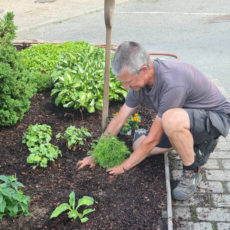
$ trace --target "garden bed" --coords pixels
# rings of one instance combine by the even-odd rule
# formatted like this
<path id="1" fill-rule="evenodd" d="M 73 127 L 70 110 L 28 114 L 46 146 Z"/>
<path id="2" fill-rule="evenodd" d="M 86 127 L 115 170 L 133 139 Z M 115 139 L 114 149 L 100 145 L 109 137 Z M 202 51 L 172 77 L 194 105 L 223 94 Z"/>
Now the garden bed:
<path id="1" fill-rule="evenodd" d="M 30 210 L 32 216 L 26 217 L 22 216 L 12 219 L 8 217 L 4 217 L 0 224 L 0 229 L 24 229 L 93 229 L 91 230 L 116 229 L 167 229 L 167 220 L 162 218 L 162 208 L 166 206 L 166 189 L 165 184 L 164 161 L 163 155 L 154 156 L 147 159 L 137 166 L 123 174 L 116 176 L 111 176 L 103 169 L 97 166 L 93 169 L 85 168 L 79 171 L 76 170 L 76 163 L 85 156 L 90 148 L 90 144 L 93 139 L 98 139 L 101 135 L 101 112 L 91 113 L 69 110 L 54 106 L 54 98 L 50 96 L 50 92 L 37 94 L 32 98 L 30 110 L 25 115 L 23 121 L 12 127 L 0 129 L 0 155 L 1 159 L 0 168 L 0 174 L 9 175 L 15 174 L 20 182 L 24 184 L 23 193 L 31 197 Z M 59 132 L 63 133 L 68 126 L 73 125 L 79 128 L 83 126 L 88 129 L 92 136 L 84 146 L 74 151 L 67 150 L 64 140 L 53 138 L 52 143 L 58 146 L 62 152 L 63 156 L 46 168 L 38 168 L 34 170 L 26 162 L 29 152 L 27 148 L 22 142 L 23 133 L 27 130 L 28 126 L 35 123 L 51 125 L 53 133 L 53 137 Z M 81 224 L 79 220 L 71 221 L 65 212 L 58 217 L 53 219 L 49 219 L 52 212 L 60 203 L 68 202 L 70 191 L 74 191 L 77 199 L 85 195 L 93 197 L 98 202 L 94 206 L 95 212 L 88 214 L 89 220 L 85 224 Z M 154 117 L 154 113 L 139 106 L 138 111 L 142 118 L 141 128 L 146 128 L 151 122 Z M 110 107 L 110 116 L 115 112 L 119 110 L 120 104 L 112 104 Z M 127 146 L 131 149 L 131 137 L 119 137 L 126 142 Z"/>

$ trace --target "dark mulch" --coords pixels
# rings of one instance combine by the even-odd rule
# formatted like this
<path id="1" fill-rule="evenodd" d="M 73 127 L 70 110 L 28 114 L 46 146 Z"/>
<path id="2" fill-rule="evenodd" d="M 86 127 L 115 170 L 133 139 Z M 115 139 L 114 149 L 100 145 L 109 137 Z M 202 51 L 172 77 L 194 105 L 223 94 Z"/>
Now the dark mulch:
<path id="1" fill-rule="evenodd" d="M 26 217 L 22 216 L 12 219 L 8 217 L 4 217 L 0 224 L 0 228 L 5 230 L 10 229 L 47 229 L 62 230 L 67 229 L 104 230 L 113 229 L 111 230 L 163 229 L 167 229 L 166 220 L 162 218 L 162 210 L 166 205 L 166 190 L 165 185 L 164 162 L 162 155 L 150 157 L 134 168 L 121 175 L 115 176 L 111 176 L 103 169 L 97 166 L 93 169 L 85 168 L 79 171 L 76 170 L 76 163 L 85 156 L 90 148 L 90 142 L 94 139 L 98 139 L 101 134 L 101 111 L 94 114 L 89 114 L 85 112 L 65 110 L 54 105 L 54 100 L 47 92 L 42 94 L 38 94 L 33 97 L 31 104 L 31 109 L 25 115 L 24 120 L 13 127 L 0 129 L 0 174 L 9 175 L 15 174 L 20 182 L 24 184 L 23 192 L 31 197 L 30 210 L 32 216 Z M 22 137 L 28 126 L 35 123 L 51 125 L 53 133 L 53 139 L 52 144 L 58 145 L 64 155 L 46 168 L 38 168 L 34 170 L 26 162 L 29 152 L 27 148 L 22 142 Z M 97 202 L 94 206 L 96 211 L 88 215 L 89 221 L 82 225 L 79 220 L 73 221 L 69 220 L 66 212 L 62 214 L 58 217 L 50 220 L 49 217 L 54 209 L 60 204 L 68 201 L 69 195 L 71 191 L 75 191 L 77 199 L 85 195 L 93 197 Z M 69 125 L 74 125 L 77 127 L 85 126 L 91 132 L 92 138 L 88 139 L 85 145 L 74 152 L 67 149 L 63 140 L 56 140 L 55 135 L 59 132 L 63 133 Z M 143 122 L 140 127 L 144 127 L 151 124 L 154 114 L 141 106 L 138 111 L 142 117 Z M 120 104 L 112 104 L 110 107 L 110 115 L 119 109 Z M 131 150 L 131 138 L 125 137 L 120 137 L 128 146 Z"/>

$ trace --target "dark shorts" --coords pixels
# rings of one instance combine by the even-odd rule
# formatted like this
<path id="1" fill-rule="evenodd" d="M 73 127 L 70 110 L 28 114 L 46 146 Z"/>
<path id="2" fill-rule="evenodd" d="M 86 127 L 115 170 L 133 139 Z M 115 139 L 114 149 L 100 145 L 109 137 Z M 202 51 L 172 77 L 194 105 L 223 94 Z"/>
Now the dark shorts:
<path id="1" fill-rule="evenodd" d="M 229 132 L 230 120 L 230 113 L 229 115 L 212 111 L 208 111 L 201 109 L 185 109 L 189 116 L 190 122 L 190 130 L 193 136 L 194 140 L 194 144 L 197 145 L 203 143 L 204 141 L 218 138 L 221 135 L 225 137 L 228 133 Z M 163 135 L 159 143 L 156 147 L 166 148 L 170 148 L 172 147 L 170 142 L 166 134 L 163 134 Z M 147 136 L 149 132 L 149 131 L 145 130 L 145 132 L 135 133 L 133 140 L 133 142 L 137 140 L 140 136 L 144 135 Z"/>

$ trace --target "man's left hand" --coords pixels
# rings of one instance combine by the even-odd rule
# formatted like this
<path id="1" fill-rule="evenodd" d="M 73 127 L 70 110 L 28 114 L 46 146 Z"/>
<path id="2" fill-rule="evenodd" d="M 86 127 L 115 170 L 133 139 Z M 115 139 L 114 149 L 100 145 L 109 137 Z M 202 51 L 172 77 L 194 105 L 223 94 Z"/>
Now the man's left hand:
<path id="1" fill-rule="evenodd" d="M 120 166 L 116 166 L 107 170 L 108 173 L 112 175 L 117 175 L 121 174 L 125 172 L 125 168 L 124 170 L 123 166 L 119 165 Z"/>

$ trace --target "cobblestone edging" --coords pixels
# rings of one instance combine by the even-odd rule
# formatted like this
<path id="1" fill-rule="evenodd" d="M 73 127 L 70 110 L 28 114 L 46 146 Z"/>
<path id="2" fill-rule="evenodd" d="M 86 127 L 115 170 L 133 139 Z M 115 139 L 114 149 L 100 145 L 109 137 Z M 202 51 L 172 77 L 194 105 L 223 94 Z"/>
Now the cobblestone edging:
<path id="1" fill-rule="evenodd" d="M 202 180 L 197 191 L 193 197 L 186 201 L 173 201 L 172 204 L 174 223 L 174 229 L 183 230 L 230 230 L 230 133 L 226 138 L 220 137 L 216 150 L 211 155 L 207 163 L 201 168 Z M 169 153 L 172 184 L 179 179 L 182 172 L 182 163 L 176 152 Z"/>

